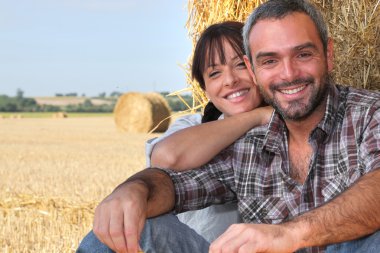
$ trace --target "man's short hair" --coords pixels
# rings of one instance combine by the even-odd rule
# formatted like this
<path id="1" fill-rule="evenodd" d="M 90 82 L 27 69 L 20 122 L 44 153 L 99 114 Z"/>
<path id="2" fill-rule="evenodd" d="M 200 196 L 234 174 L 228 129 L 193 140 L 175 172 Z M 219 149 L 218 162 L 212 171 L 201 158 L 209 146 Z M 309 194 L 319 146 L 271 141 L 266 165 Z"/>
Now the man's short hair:
<path id="1" fill-rule="evenodd" d="M 306 0 L 269 0 L 258 7 L 254 10 L 247 20 L 244 26 L 243 31 L 243 37 L 244 49 L 247 56 L 253 67 L 253 60 L 251 54 L 251 49 L 249 43 L 249 36 L 253 26 L 260 20 L 269 19 L 281 19 L 295 12 L 304 13 L 310 17 L 314 23 L 318 31 L 321 40 L 323 45 L 324 53 L 327 54 L 328 34 L 328 30 L 326 24 L 320 11 L 312 4 Z"/>

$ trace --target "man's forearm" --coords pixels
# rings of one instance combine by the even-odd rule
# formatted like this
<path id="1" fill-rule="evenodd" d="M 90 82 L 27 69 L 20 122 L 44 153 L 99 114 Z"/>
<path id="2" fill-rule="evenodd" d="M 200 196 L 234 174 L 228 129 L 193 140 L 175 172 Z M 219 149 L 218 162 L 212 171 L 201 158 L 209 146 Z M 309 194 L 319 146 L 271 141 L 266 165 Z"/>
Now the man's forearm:
<path id="1" fill-rule="evenodd" d="M 301 247 L 322 245 L 326 245 L 356 239 L 374 232 L 380 228 L 380 169 L 378 169 L 364 176 L 356 183 L 346 191 L 324 205 L 304 214 L 285 224 L 284 225 L 294 231 L 300 236 Z"/>
<path id="2" fill-rule="evenodd" d="M 152 168 L 150 168 L 141 171 L 132 176 L 123 183 L 124 184 L 132 183 L 130 182 L 140 183 L 144 185 L 148 191 L 147 202 L 148 200 L 147 213 L 147 217 L 153 217 L 171 211 L 174 207 L 175 197 L 174 186 L 172 181 L 170 177 L 164 172 L 160 170 Z"/>

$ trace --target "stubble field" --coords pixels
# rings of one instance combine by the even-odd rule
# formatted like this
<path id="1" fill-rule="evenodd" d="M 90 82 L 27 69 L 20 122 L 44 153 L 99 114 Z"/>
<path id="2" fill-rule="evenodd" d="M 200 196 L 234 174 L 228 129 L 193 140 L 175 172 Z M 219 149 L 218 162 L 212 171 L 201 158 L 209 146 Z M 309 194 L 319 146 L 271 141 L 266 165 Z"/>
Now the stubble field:
<path id="1" fill-rule="evenodd" d="M 120 183 L 133 173 L 145 167 L 144 144 L 147 139 L 152 138 L 158 134 L 130 134 L 117 132 L 112 117 L 100 117 L 96 118 L 38 119 L 0 119 L 0 246 L 1 252 L 75 252 L 79 242 L 92 226 L 93 215 L 96 205 Z"/>

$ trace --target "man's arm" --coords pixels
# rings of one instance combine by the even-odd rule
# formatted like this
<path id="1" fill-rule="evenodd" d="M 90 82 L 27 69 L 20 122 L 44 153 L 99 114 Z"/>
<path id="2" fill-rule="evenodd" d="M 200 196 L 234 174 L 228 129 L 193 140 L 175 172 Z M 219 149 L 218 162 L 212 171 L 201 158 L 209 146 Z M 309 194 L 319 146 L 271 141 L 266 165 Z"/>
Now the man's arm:
<path id="1" fill-rule="evenodd" d="M 227 231 L 211 244 L 210 252 L 214 253 L 225 252 L 259 252 L 293 252 L 300 248 L 332 244 L 356 239 L 374 232 L 380 228 L 380 168 L 364 176 L 350 188 L 329 202 L 313 210 L 299 216 L 291 221 L 278 225 L 254 224 L 244 224 L 232 225 Z"/>
<path id="2" fill-rule="evenodd" d="M 95 210 L 95 214 L 93 230 L 99 240 L 115 251 L 120 252 L 137 252 L 139 247 L 138 242 L 147 217 L 153 217 L 168 212 L 173 209 L 175 198 L 174 187 L 171 178 L 164 172 L 157 169 L 146 169 L 137 173 L 118 186 L 108 197 L 103 200 Z"/>
<path id="3" fill-rule="evenodd" d="M 285 225 L 292 229 L 292 227 L 301 232 L 300 236 L 301 247 L 316 245 L 325 245 L 347 241 L 359 238 L 377 231 L 380 227 L 380 169 L 377 169 L 364 176 L 356 183 L 346 191 L 341 194 L 331 201 L 322 206 L 300 216 Z"/>

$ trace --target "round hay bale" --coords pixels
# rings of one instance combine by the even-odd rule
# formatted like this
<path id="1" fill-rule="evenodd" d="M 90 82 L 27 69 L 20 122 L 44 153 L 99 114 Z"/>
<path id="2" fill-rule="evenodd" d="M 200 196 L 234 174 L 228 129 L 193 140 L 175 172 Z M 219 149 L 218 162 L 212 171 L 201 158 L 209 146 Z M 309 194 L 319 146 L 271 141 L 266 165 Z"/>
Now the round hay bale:
<path id="1" fill-rule="evenodd" d="M 66 113 L 64 112 L 59 112 L 55 113 L 51 116 L 54 118 L 67 118 L 68 117 Z"/>
<path id="2" fill-rule="evenodd" d="M 114 109 L 114 118 L 117 128 L 122 132 L 145 133 L 152 131 L 157 132 L 165 132 L 169 126 L 171 113 L 167 101 L 159 93 L 144 93 L 130 92 L 119 97 Z"/>
<path id="3" fill-rule="evenodd" d="M 8 117 L 11 119 L 21 119 L 24 117 L 20 114 L 13 114 Z"/>

